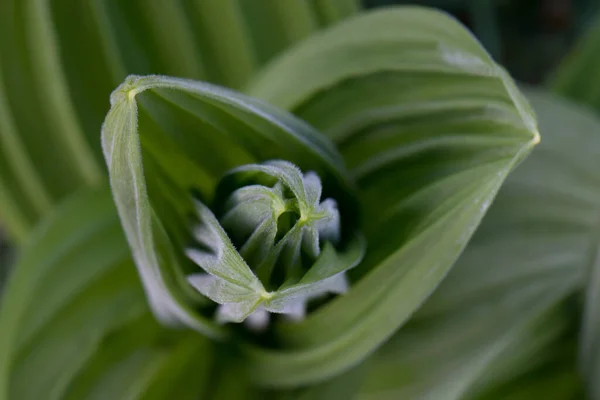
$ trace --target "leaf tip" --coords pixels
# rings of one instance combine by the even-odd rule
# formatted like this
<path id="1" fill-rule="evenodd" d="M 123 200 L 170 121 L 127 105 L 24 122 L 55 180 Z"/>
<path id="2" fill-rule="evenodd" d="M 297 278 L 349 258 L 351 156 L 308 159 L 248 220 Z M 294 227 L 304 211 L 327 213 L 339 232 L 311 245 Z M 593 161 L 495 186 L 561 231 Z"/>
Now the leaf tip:
<path id="1" fill-rule="evenodd" d="M 535 130 L 534 132 L 534 136 L 532 140 L 532 143 L 534 146 L 540 143 L 541 139 L 541 135 L 540 135 L 538 130 Z"/>
<path id="2" fill-rule="evenodd" d="M 117 87 L 111 94 L 110 99 L 111 107 L 118 103 L 124 100 L 133 101 L 138 93 L 143 90 L 138 83 L 141 77 L 137 75 L 129 75 L 122 84 Z"/>

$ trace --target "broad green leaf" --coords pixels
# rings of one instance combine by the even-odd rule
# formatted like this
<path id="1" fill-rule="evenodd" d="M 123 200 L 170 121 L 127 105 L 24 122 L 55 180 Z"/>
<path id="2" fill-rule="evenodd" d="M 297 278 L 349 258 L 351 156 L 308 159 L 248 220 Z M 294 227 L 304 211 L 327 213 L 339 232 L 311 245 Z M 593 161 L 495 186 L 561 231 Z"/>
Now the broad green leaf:
<path id="1" fill-rule="evenodd" d="M 207 339 L 192 332 L 173 332 L 161 327 L 152 317 L 128 249 L 109 190 L 80 192 L 65 202 L 38 226 L 22 251 L 3 296 L 0 311 L 0 399 L 161 399 L 174 394 L 179 399 L 196 399 L 203 392 L 212 362 L 211 345 Z"/>
<path id="2" fill-rule="evenodd" d="M 277 328 L 277 339 L 287 348 L 285 352 L 248 347 L 248 370 L 258 382 L 268 385 L 295 385 L 327 379 L 360 362 L 400 328 L 436 287 L 450 269 L 475 230 L 507 174 L 522 160 L 539 140 L 533 112 L 506 72 L 491 59 L 467 30 L 443 13 L 416 7 L 399 7 L 364 14 L 345 21 L 309 39 L 287 52 L 267 67 L 249 87 L 248 93 L 291 111 L 322 131 L 336 143 L 358 184 L 364 216 L 362 220 L 368 246 L 365 259 L 352 275 L 354 284 L 348 293 L 333 300 L 298 323 L 281 323 Z"/>
<path id="3" fill-rule="evenodd" d="M 424 399 L 470 399 L 488 385 L 503 382 L 531 369 L 540 361 L 540 354 L 544 351 L 550 354 L 555 343 L 564 333 L 571 321 L 566 307 L 552 314 L 539 316 L 556 302 L 556 292 L 564 295 L 565 287 L 556 283 L 537 286 L 535 290 L 519 288 L 503 296 L 491 296 L 484 301 L 457 309 L 429 319 L 421 319 L 406 326 L 378 351 L 365 368 L 368 372 L 364 386 L 360 389 L 359 399 L 393 399 L 397 398 Z"/>
<path id="4" fill-rule="evenodd" d="M 439 398 L 432 394 L 444 393 L 443 399 L 484 398 L 504 398 L 498 394 L 518 389 L 511 382 L 521 382 L 525 394 L 542 389 L 537 384 L 526 390 L 525 375 L 562 352 L 565 339 L 570 341 L 577 316 L 572 296 L 579 292 L 587 275 L 596 262 L 598 197 L 595 174 L 597 154 L 600 144 L 600 120 L 586 110 L 544 92 L 528 90 L 527 94 L 537 113 L 543 140 L 530 157 L 507 179 L 477 232 L 445 280 L 406 326 L 369 361 L 369 375 L 359 398 Z M 597 325 L 593 325 L 596 304 L 588 304 L 581 356 L 591 377 L 596 376 L 592 362 L 597 356 Z M 572 371 L 567 373 L 570 392 L 577 382 Z"/>
<path id="5" fill-rule="evenodd" d="M 171 0 L 91 1 L 7 0 L 0 5 L 0 217 L 15 242 L 22 242 L 37 220 L 49 211 L 56 202 L 80 186 L 98 184 L 103 174 L 98 134 L 104 117 L 110 106 L 107 100 L 112 90 L 130 74 L 165 74 L 209 81 L 238 89 L 251 78 L 260 66 L 297 41 L 319 29 L 358 11 L 356 0 L 339 0 L 322 2 L 263 0 L 248 2 L 244 0 Z M 265 12 L 267 25 L 256 24 L 255 11 Z M 316 23 L 300 23 L 295 12 Z"/>
<path id="6" fill-rule="evenodd" d="M 169 77 L 150 76 L 146 77 L 131 77 L 112 94 L 112 107 L 103 126 L 102 142 L 116 204 L 151 305 L 159 318 L 167 324 L 184 324 L 215 338 L 223 338 L 226 334 L 222 328 L 196 312 L 195 307 L 207 303 L 205 298 L 194 298 L 193 290 L 185 280 L 186 272 L 201 272 L 182 257 L 190 239 L 190 217 L 193 213 L 192 194 L 210 205 L 219 178 L 233 167 L 278 158 L 293 162 L 301 168 L 315 172 L 323 179 L 324 196 L 339 199 L 340 214 L 348 216 L 346 229 L 352 234 L 356 210 L 352 189 L 341 160 L 334 147 L 308 125 L 288 114 L 258 101 L 214 85 Z M 234 290 L 237 296 L 250 296 L 250 288 L 258 290 L 258 286 L 245 279 L 245 284 Z M 195 282 L 215 295 L 214 289 L 223 283 L 214 280 Z M 245 264 L 238 262 L 236 271 L 242 273 Z M 243 316 L 253 308 L 245 307 Z M 239 278 L 229 277 L 232 283 Z M 231 244 L 223 247 L 233 250 Z"/>

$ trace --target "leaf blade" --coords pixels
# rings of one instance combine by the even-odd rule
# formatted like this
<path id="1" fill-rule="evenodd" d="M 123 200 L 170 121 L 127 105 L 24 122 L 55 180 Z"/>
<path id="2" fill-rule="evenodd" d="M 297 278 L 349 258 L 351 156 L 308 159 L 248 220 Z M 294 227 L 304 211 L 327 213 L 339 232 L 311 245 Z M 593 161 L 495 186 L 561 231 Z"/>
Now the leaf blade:
<path id="1" fill-rule="evenodd" d="M 344 22 L 306 41 L 271 64 L 249 87 L 249 93 L 290 110 L 320 129 L 337 144 L 358 184 L 364 212 L 363 227 L 368 243 L 367 257 L 351 275 L 354 284 L 348 293 L 333 300 L 298 323 L 282 323 L 277 327 L 278 340 L 290 349 L 284 355 L 255 348 L 248 349 L 249 369 L 261 384 L 286 386 L 322 380 L 348 368 L 370 354 L 406 322 L 445 276 L 473 233 L 505 178 L 539 140 L 534 114 L 506 72 L 489 57 L 473 37 L 454 20 L 438 12 L 417 7 L 398 7 L 364 14 Z M 328 359 L 327 365 L 318 360 Z"/>
<path id="2" fill-rule="evenodd" d="M 574 358 L 575 324 L 578 317 L 572 310 L 580 305 L 571 298 L 581 290 L 594 260 L 597 233 L 598 197 L 595 156 L 599 139 L 595 133 L 600 125 L 600 120 L 586 110 L 539 90 L 528 89 L 526 93 L 536 110 L 544 139 L 535 152 L 508 178 L 478 231 L 445 280 L 404 328 L 374 356 L 372 372 L 359 398 L 436 396 L 430 393 L 454 393 L 453 398 L 501 398 L 522 385 L 536 381 L 537 373 L 568 347 L 569 358 Z M 573 366 L 561 358 L 560 365 L 570 376 L 563 390 L 567 398 L 581 397 Z M 478 352 L 495 354 L 482 364 L 467 356 Z M 545 393 L 536 383 L 524 391 L 523 396 Z M 593 358 L 595 344 L 587 343 L 592 346 L 579 353 L 589 360 Z M 461 377 L 455 374 L 467 368 L 472 370 Z M 462 346 L 451 337 L 465 340 Z M 392 349 L 395 342 L 399 346 L 396 353 Z M 505 347 L 495 347 L 504 341 Z"/>

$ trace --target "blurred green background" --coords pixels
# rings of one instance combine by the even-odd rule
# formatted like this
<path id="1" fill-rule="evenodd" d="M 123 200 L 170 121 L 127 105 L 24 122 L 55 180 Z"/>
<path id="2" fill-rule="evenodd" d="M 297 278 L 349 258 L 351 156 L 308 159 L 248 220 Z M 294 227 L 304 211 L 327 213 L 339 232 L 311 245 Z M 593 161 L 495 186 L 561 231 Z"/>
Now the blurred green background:
<path id="1" fill-rule="evenodd" d="M 574 42 L 587 28 L 596 12 L 600 9 L 600 0 L 423 0 L 419 1 L 383 0 L 365 0 L 366 7 L 374 7 L 395 4 L 417 4 L 439 8 L 449 12 L 470 28 L 496 60 L 506 67 L 516 80 L 532 84 L 541 84 L 569 50 Z"/>

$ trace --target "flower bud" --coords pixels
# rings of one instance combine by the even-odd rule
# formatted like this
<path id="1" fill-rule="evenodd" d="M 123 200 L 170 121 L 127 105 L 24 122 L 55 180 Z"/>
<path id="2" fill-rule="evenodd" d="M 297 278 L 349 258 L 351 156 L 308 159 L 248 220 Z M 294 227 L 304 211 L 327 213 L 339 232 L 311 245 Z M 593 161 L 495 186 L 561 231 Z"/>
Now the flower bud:
<path id="1" fill-rule="evenodd" d="M 224 176 L 217 187 L 214 205 L 215 215 L 203 204 L 197 204 L 200 222 L 193 231 L 199 246 L 188 250 L 187 255 L 208 274 L 189 275 L 189 281 L 199 292 L 220 304 L 216 318 L 222 322 L 240 322 L 249 317 L 257 326 L 268 322 L 267 311 L 298 318 L 304 316 L 307 299 L 329 292 L 338 293 L 345 291 L 347 287 L 344 271 L 357 263 L 359 258 L 349 263 L 338 256 L 335 247 L 340 241 L 340 215 L 334 199 L 321 200 L 322 192 L 321 180 L 316 173 L 308 172 L 304 174 L 294 165 L 285 161 L 271 161 L 261 164 L 246 165 L 234 169 Z"/>

